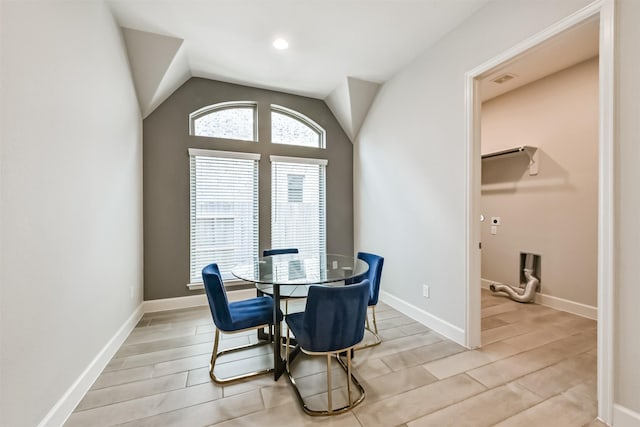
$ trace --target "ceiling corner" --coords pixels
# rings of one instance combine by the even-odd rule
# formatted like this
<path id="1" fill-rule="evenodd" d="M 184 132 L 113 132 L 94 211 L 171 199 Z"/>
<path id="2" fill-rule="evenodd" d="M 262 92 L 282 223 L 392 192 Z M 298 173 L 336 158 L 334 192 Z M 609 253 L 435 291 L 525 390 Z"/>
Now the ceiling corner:
<path id="1" fill-rule="evenodd" d="M 352 140 L 357 136 L 364 122 L 368 112 L 381 86 L 379 83 L 359 79 L 352 77 L 347 77 L 349 92 L 352 126 L 353 135 Z"/>
<path id="2" fill-rule="evenodd" d="M 134 84 L 143 118 L 147 116 L 178 87 L 186 81 L 191 75 L 183 44 L 183 39 L 122 27 L 122 33 L 126 48 Z"/>
<path id="3" fill-rule="evenodd" d="M 351 141 L 354 142 L 357 135 L 361 127 L 381 85 L 377 83 L 359 79 L 352 77 L 348 77 L 325 98 L 325 102 L 328 106 L 340 124 Z"/>
<path id="4" fill-rule="evenodd" d="M 327 105 L 351 141 L 352 143 L 354 141 L 354 137 L 352 121 L 351 103 L 349 97 L 348 79 L 345 79 L 342 83 L 333 90 L 324 100 Z"/>

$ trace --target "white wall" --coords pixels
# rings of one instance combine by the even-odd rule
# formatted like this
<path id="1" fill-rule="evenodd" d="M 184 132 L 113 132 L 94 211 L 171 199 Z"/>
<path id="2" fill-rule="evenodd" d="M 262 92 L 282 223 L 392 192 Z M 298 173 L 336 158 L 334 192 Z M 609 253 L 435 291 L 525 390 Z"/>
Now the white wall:
<path id="1" fill-rule="evenodd" d="M 1 23 L 2 49 L 2 113 L 1 240 L 2 244 L 0 330 L 2 340 L 0 394 L 0 426 L 33 426 L 39 423 L 142 302 L 141 119 L 119 30 L 104 3 L 93 1 L 43 1 L 3 2 Z"/>
<path id="2" fill-rule="evenodd" d="M 541 256 L 541 293 L 594 307 L 597 305 L 598 159 L 598 58 L 596 57 L 488 101 L 482 105 L 482 153 L 489 153 L 523 145 L 538 147 L 539 165 L 538 175 L 529 175 L 529 157 L 525 154 L 489 158 L 482 161 L 481 211 L 487 219 L 481 224 L 482 236 L 482 279 L 518 286 L 520 282 L 520 252 L 532 252 Z M 496 234 L 491 234 L 491 217 L 500 217 L 501 221 Z"/>
<path id="3" fill-rule="evenodd" d="M 515 0 L 498 0 L 490 3 L 437 43 L 383 86 L 377 96 L 356 142 L 354 156 L 355 249 L 380 253 L 386 258 L 382 290 L 460 328 L 464 328 L 465 210 L 465 134 L 464 73 L 588 4 L 589 0 L 539 1 Z M 636 71 L 640 68 L 640 50 L 636 47 L 640 36 L 640 3 L 636 0 L 617 0 L 616 97 L 616 280 L 615 395 L 615 402 L 640 415 L 640 376 L 637 368 L 640 357 L 639 310 L 640 290 L 636 265 L 640 254 L 640 196 L 638 192 L 640 148 L 640 82 Z M 423 281 L 432 285 L 431 299 L 422 298 L 420 286 Z"/>
<path id="4" fill-rule="evenodd" d="M 640 51 L 637 44 L 640 39 L 640 3 L 636 0 L 623 0 L 616 3 L 617 28 L 616 41 L 617 45 L 616 76 L 617 87 L 616 100 L 616 143 L 617 147 L 616 160 L 616 237 L 617 241 L 616 264 L 616 284 L 615 293 L 617 302 L 614 319 L 616 328 L 615 369 L 615 388 L 614 395 L 616 403 L 636 412 L 636 426 L 640 426 L 640 372 L 638 365 L 640 358 L 640 310 L 638 309 L 640 300 L 640 288 L 637 268 L 640 257 L 640 193 L 637 188 L 640 181 L 640 169 L 638 165 L 640 158 L 640 85 L 638 71 L 640 67 Z"/>
<path id="5" fill-rule="evenodd" d="M 459 328 L 464 329 L 465 309 L 465 143 L 464 74 L 477 66 L 587 4 L 589 0 L 546 1 L 542 2 L 503 0 L 491 2 L 425 52 L 415 61 L 383 86 L 377 96 L 355 144 L 355 198 L 356 250 L 371 251 L 385 255 L 385 276 L 382 285 L 383 290 Z M 422 298 L 421 282 L 431 285 L 431 299 Z"/>

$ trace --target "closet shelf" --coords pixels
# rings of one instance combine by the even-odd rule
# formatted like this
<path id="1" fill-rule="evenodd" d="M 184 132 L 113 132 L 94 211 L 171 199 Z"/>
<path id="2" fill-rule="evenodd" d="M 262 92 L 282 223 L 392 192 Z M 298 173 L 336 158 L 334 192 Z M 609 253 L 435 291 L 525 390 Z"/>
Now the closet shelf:
<path id="1" fill-rule="evenodd" d="M 527 146 L 519 146 L 503 150 L 482 154 L 482 160 L 486 159 L 522 153 L 526 154 L 529 158 L 529 175 L 537 175 L 538 171 L 539 161 L 539 155 L 537 147 Z"/>

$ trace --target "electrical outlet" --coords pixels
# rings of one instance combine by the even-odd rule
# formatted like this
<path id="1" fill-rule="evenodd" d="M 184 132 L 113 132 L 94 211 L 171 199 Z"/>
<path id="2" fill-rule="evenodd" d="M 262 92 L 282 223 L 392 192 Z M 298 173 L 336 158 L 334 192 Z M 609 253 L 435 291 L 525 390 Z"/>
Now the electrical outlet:
<path id="1" fill-rule="evenodd" d="M 430 298 L 430 289 L 428 285 L 424 284 L 423 283 L 422 288 L 423 297 L 428 298 Z"/>

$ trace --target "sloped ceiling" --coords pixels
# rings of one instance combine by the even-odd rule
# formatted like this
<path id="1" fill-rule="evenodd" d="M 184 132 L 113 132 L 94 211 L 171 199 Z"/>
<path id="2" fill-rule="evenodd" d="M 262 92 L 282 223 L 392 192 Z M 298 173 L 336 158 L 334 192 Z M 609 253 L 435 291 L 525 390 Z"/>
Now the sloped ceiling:
<path id="1" fill-rule="evenodd" d="M 380 84 L 375 83 L 362 80 L 351 77 L 347 77 L 344 82 L 333 91 L 325 100 L 326 103 L 334 114 L 349 138 L 354 141 L 363 123 L 367 113 L 378 91 Z"/>
<path id="2" fill-rule="evenodd" d="M 376 85 L 382 84 L 443 36 L 461 23 L 489 0 L 230 0 L 107 0 L 118 23 L 124 30 L 128 52 L 143 115 L 147 116 L 159 103 L 191 76 L 207 78 L 322 99 L 330 97 L 334 113 L 342 111 L 340 119 L 349 135 L 355 136 L 368 108 L 364 101 L 372 101 Z M 289 49 L 284 51 L 273 49 L 272 42 L 279 36 L 289 40 Z M 339 96 L 339 91 L 346 91 L 349 96 Z M 346 104 L 337 106 L 340 100 Z"/>
<path id="3" fill-rule="evenodd" d="M 122 27 L 122 30 L 138 100 L 143 117 L 147 116 L 168 96 L 191 76 L 184 50 L 181 50 L 183 40 L 176 38 Z"/>

